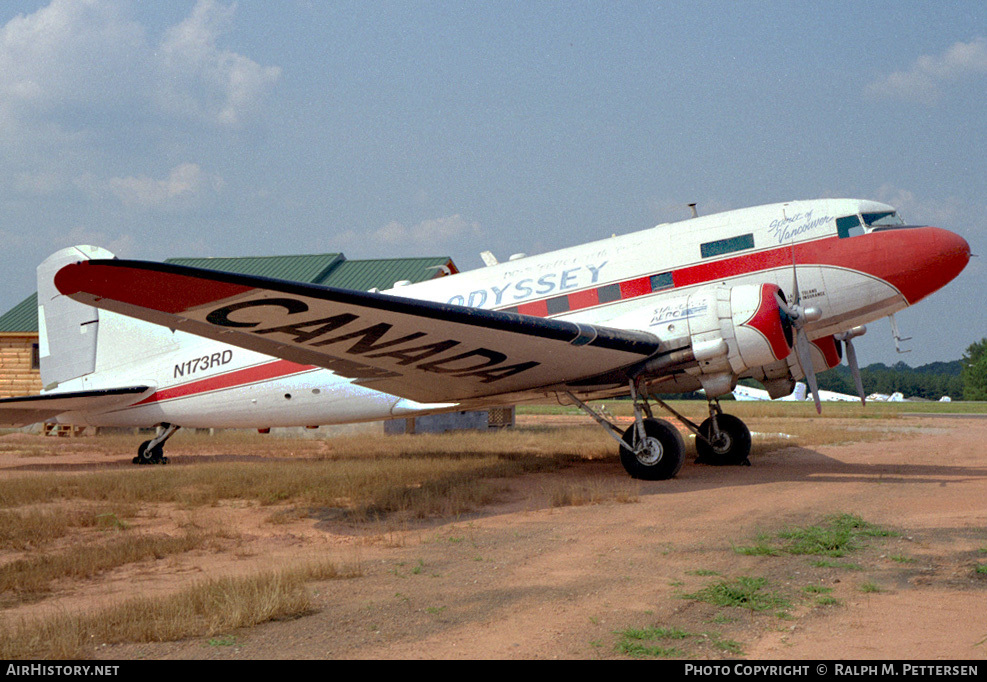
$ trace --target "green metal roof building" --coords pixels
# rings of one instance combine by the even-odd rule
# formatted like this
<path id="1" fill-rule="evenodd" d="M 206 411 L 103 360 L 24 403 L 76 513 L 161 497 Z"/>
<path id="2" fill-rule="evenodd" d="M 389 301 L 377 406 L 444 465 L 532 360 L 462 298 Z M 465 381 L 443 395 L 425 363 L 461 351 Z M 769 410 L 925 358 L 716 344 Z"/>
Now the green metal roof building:
<path id="1" fill-rule="evenodd" d="M 202 258 L 170 258 L 165 263 L 321 285 L 337 288 L 365 291 L 390 289 L 398 282 L 416 283 L 459 272 L 449 257 L 398 258 L 394 259 L 348 260 L 340 253 L 306 255 Z M 0 333 L 38 333 L 37 308 L 37 293 L 30 296 L 0 317 Z"/>
<path id="2" fill-rule="evenodd" d="M 0 333 L 38 332 L 37 307 L 37 294 L 33 293 L 20 303 L 0 317 Z"/>

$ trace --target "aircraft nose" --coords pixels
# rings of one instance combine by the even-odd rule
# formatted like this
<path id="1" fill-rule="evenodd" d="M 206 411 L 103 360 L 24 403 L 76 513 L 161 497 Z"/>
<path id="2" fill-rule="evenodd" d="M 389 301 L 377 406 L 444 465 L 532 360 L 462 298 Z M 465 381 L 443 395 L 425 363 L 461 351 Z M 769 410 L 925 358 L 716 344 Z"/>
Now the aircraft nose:
<path id="1" fill-rule="evenodd" d="M 913 304 L 944 286 L 953 279 L 966 267 L 971 255 L 969 244 L 963 237 L 950 231 L 934 227 L 923 227 L 897 231 L 905 240 L 900 250 L 896 249 L 899 260 L 897 271 L 887 279 L 908 298 L 909 304 Z"/>

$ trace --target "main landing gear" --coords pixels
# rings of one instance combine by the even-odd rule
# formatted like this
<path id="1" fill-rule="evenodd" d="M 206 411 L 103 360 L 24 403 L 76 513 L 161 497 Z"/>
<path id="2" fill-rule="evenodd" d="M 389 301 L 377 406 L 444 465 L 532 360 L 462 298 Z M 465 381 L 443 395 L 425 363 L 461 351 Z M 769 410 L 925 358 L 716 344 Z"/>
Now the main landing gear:
<path id="1" fill-rule="evenodd" d="M 180 427 L 176 425 L 168 424 L 163 424 L 158 427 L 156 436 L 152 439 L 144 442 L 139 446 L 137 456 L 133 458 L 132 462 L 139 465 L 152 464 L 167 464 L 169 460 L 163 454 L 163 448 L 164 444 Z"/>
<path id="2" fill-rule="evenodd" d="M 639 390 L 634 380 L 628 384 L 634 404 L 635 423 L 621 433 L 619 428 L 599 415 L 570 392 L 566 395 L 602 426 L 620 445 L 620 460 L 626 471 L 634 478 L 645 480 L 664 480 L 676 476 L 685 460 L 685 445 L 679 431 L 667 421 L 654 418 L 648 399 Z M 750 465 L 751 435 L 749 430 L 739 418 L 722 412 L 718 401 L 714 399 L 709 402 L 710 417 L 698 426 L 653 395 L 651 399 L 664 408 L 696 435 L 697 463 L 713 465 Z"/>

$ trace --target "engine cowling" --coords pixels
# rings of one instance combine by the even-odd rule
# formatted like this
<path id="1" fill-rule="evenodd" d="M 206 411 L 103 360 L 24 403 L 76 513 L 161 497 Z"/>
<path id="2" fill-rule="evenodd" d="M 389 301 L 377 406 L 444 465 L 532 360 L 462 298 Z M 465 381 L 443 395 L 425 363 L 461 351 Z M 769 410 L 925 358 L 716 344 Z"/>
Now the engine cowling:
<path id="1" fill-rule="evenodd" d="M 696 366 L 687 368 L 686 372 L 698 379 L 708 396 L 713 397 L 727 394 L 735 387 L 738 376 L 751 369 L 784 361 L 791 355 L 793 338 L 790 321 L 783 311 L 783 296 L 778 285 L 766 283 L 759 285 L 751 285 L 707 287 L 687 296 L 670 299 L 655 308 L 647 329 L 673 344 L 687 342 L 696 360 Z"/>
<path id="2" fill-rule="evenodd" d="M 791 394 L 797 380 L 804 378 L 805 374 L 795 353 L 791 353 L 784 361 L 764 365 L 749 372 L 750 376 L 764 385 L 773 400 Z M 840 365 L 843 358 L 843 343 L 831 335 L 810 341 L 810 352 L 813 364 L 813 370 L 817 374 Z"/>

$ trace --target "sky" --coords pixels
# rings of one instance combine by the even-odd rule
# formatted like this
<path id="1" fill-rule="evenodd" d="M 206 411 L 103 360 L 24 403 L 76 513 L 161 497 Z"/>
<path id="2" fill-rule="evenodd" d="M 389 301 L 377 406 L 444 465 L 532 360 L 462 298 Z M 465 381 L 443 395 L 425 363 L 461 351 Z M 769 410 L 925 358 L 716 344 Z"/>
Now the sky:
<path id="1" fill-rule="evenodd" d="M 978 257 L 946 288 L 896 316 L 907 354 L 897 354 L 888 321 L 876 321 L 855 345 L 862 364 L 952 361 L 987 334 L 983 285 L 987 280 L 987 114 L 987 2 L 863 1 L 531 2 L 351 2 L 344 0 L 51 0 L 0 3 L 0 239 L 0 312 L 36 291 L 35 266 L 52 252 L 74 244 L 95 244 L 124 257 L 145 259 L 343 252 L 349 259 L 449 255 L 461 270 L 483 267 L 479 252 L 534 254 L 687 218 L 691 201 L 704 213 L 779 201 L 828 197 L 869 198 L 893 204 L 910 224 L 932 224 L 962 234 Z"/>

